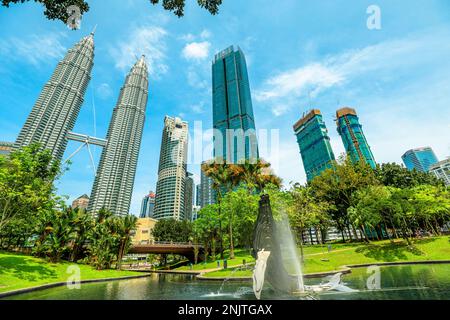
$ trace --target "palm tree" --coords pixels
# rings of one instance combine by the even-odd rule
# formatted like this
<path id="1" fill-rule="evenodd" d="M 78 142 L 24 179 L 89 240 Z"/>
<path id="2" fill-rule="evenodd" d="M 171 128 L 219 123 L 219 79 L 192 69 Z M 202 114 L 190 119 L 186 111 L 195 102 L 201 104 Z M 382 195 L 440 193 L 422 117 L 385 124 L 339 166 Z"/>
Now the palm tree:
<path id="1" fill-rule="evenodd" d="M 202 165 L 202 170 L 208 178 L 209 177 L 212 181 L 212 188 L 216 191 L 217 197 L 218 206 L 219 228 L 220 254 L 222 259 L 224 258 L 224 254 L 222 234 L 221 211 L 222 191 L 222 187 L 228 184 L 230 180 L 229 172 L 225 161 L 214 161 L 203 163 Z"/>
<path id="2" fill-rule="evenodd" d="M 119 244 L 119 249 L 117 265 L 117 269 L 121 270 L 122 261 L 123 257 L 127 251 L 130 243 L 132 231 L 135 231 L 137 226 L 137 217 L 133 215 L 127 215 L 122 217 L 118 220 L 118 224 Z"/>

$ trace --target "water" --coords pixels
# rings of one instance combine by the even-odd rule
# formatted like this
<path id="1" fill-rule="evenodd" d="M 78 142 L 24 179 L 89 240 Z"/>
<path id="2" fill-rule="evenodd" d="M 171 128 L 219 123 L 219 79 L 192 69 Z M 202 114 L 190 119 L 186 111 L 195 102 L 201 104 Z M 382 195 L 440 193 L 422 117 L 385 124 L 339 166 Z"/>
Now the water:
<path id="1" fill-rule="evenodd" d="M 196 280 L 194 276 L 186 275 L 154 274 L 147 278 L 99 283 L 83 284 L 79 290 L 70 290 L 65 287 L 60 287 L 11 297 L 7 299 L 70 300 L 218 300 L 255 300 L 251 282 L 236 282 L 228 281 L 219 294 L 218 292 L 223 282 L 211 282 Z M 322 300 L 414 300 L 429 299 L 450 300 L 450 264 L 441 264 L 439 265 L 414 265 L 381 267 L 381 288 L 376 290 L 367 290 L 367 280 L 370 275 L 365 268 L 353 269 L 353 273 L 343 276 L 343 283 L 357 292 L 325 292 L 316 294 L 311 298 Z M 262 299 L 290 299 L 294 300 L 307 299 L 312 297 L 289 295 L 281 295 L 271 289 L 270 285 L 266 284 L 262 294 Z M 323 278 L 305 279 L 305 285 L 317 285 L 327 280 Z"/>
<path id="2" fill-rule="evenodd" d="M 285 215 L 281 221 L 277 224 L 277 228 L 278 236 L 282 244 L 282 254 L 285 265 L 291 266 L 294 272 L 293 275 L 297 277 L 297 290 L 300 292 L 304 292 L 304 285 L 303 274 L 300 260 L 297 249 L 297 245 L 292 232 L 287 215 Z M 288 271 L 291 272 L 291 268 L 288 268 Z"/>

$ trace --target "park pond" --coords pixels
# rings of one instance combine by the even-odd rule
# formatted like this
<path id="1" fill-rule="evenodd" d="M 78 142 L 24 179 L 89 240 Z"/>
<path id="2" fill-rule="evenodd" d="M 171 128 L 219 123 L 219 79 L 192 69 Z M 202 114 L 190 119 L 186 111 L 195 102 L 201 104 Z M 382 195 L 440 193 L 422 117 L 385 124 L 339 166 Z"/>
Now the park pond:
<path id="1" fill-rule="evenodd" d="M 12 296 L 6 299 L 27 300 L 211 300 L 228 300 L 232 299 L 243 300 L 251 300 L 255 299 L 250 282 L 218 281 L 197 280 L 193 275 L 153 274 L 148 277 L 136 279 L 82 284 L 80 289 L 69 289 L 64 286 Z M 265 285 L 262 295 L 262 299 L 280 299 L 357 300 L 424 300 L 431 299 L 446 300 L 450 299 L 450 264 L 420 264 L 416 265 L 403 265 L 352 269 L 351 273 L 344 275 L 342 279 L 345 286 L 351 289 L 346 292 L 329 291 L 307 295 L 282 295 L 272 290 L 269 284 Z M 304 284 L 308 286 L 315 285 L 326 282 L 326 278 L 307 278 Z"/>

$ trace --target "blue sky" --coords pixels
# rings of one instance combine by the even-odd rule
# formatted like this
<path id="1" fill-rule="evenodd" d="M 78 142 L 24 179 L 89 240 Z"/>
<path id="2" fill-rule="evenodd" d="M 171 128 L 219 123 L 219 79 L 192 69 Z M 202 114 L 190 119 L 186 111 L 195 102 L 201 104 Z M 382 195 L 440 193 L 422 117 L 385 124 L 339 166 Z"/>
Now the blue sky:
<path id="1" fill-rule="evenodd" d="M 155 190 L 164 115 L 180 116 L 194 127 L 194 121 L 201 121 L 204 129 L 210 128 L 212 123 L 211 86 L 211 61 L 214 54 L 232 44 L 240 46 L 247 57 L 257 129 L 279 130 L 279 151 L 265 156 L 276 163 L 276 172 L 288 183 L 292 181 L 305 182 L 305 176 L 292 126 L 311 106 L 321 109 L 328 128 L 335 153 L 340 155 L 344 150 L 333 120 L 336 109 L 342 105 L 356 108 L 377 162 L 401 162 L 401 156 L 407 149 L 430 145 L 441 160 L 450 156 L 450 3 L 445 0 L 388 1 L 312 0 L 225 0 L 218 16 L 211 16 L 196 5 L 196 1 L 188 0 L 185 17 L 180 19 L 145 0 L 110 1 L 90 0 L 91 9 L 83 18 L 80 31 L 70 31 L 62 22 L 45 20 L 41 6 L 31 3 L 0 9 L 0 140 L 14 141 L 42 88 L 66 50 L 98 25 L 95 37 L 95 62 L 92 80 L 74 131 L 105 138 L 110 118 L 126 73 L 138 55 L 146 54 L 150 69 L 150 93 L 145 127 L 135 184 L 131 212 L 137 215 L 142 197 L 150 190 Z M 94 177 L 87 150 L 75 156 L 71 167 L 58 184 L 59 194 L 70 196 L 69 201 L 84 193 L 90 194 Z M 368 16 L 366 10 L 373 3 L 381 8 L 382 30 L 368 30 L 366 23 Z M 189 165 L 198 182 L 199 164 Z M 71 141 L 66 157 L 79 146 Z M 101 150 L 96 149 L 97 162 Z"/>

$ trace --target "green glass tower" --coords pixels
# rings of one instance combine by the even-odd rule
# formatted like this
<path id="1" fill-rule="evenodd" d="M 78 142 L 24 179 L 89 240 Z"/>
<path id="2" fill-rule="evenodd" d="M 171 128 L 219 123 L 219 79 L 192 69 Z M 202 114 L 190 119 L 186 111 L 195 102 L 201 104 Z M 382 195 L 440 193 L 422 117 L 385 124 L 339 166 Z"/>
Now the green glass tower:
<path id="1" fill-rule="evenodd" d="M 346 151 L 352 162 L 356 163 L 360 161 L 363 161 L 370 165 L 373 169 L 377 166 L 373 155 L 364 133 L 355 109 L 346 107 L 337 111 L 337 130 L 341 137 Z"/>
<path id="2" fill-rule="evenodd" d="M 223 159 L 230 163 L 239 163 L 247 159 L 257 159 L 259 155 L 256 135 L 255 124 L 246 60 L 244 54 L 240 48 L 236 50 L 232 46 L 215 55 L 212 67 L 213 91 L 213 126 L 216 132 L 214 139 L 214 157 Z"/>
<path id="3" fill-rule="evenodd" d="M 294 126 L 294 131 L 296 135 L 308 182 L 310 181 L 331 165 L 335 158 L 330 142 L 328 131 L 322 118 L 321 111 L 316 109 L 311 111 L 305 116 L 300 119 Z"/>

